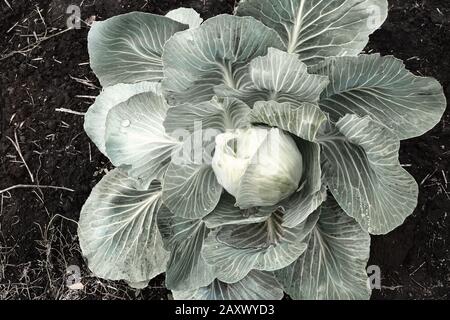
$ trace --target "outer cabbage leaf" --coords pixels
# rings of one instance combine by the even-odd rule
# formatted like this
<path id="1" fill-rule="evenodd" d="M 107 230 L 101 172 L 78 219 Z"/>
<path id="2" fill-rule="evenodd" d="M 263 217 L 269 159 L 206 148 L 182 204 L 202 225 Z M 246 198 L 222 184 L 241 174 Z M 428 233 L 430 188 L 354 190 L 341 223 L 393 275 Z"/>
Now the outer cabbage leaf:
<path id="1" fill-rule="evenodd" d="M 388 2 L 384 0 L 279 0 L 248 0 L 241 3 L 237 9 L 237 14 L 241 16 L 253 16 L 278 32 L 283 40 L 285 50 L 290 53 L 297 53 L 302 61 L 309 65 L 314 64 L 327 57 L 348 55 L 353 56 L 358 55 L 368 42 L 370 34 L 380 27 L 386 19 L 388 11 Z"/>
<path id="2" fill-rule="evenodd" d="M 320 127 L 327 119 L 326 115 L 320 110 L 317 105 L 309 103 L 302 103 L 299 105 L 294 105 L 290 103 L 278 103 L 274 101 L 262 102 L 256 102 L 254 109 L 252 110 L 250 118 L 253 123 L 262 123 L 270 126 L 279 128 L 289 132 L 302 139 L 307 141 L 314 142 Z"/>
<path id="3" fill-rule="evenodd" d="M 324 161 L 323 169 L 326 182 L 333 195 L 343 210 L 360 223 L 363 229 L 373 234 L 386 234 L 401 224 L 413 211 L 417 203 L 418 187 L 413 177 L 401 167 L 398 158 L 400 144 L 397 138 L 387 129 L 368 117 L 361 118 L 355 115 L 347 115 L 336 124 L 338 131 L 332 133 L 321 141 L 323 149 Z"/>
<path id="4" fill-rule="evenodd" d="M 248 80 L 242 81 L 248 85 L 238 89 L 230 87 L 226 85 L 219 85 L 214 89 L 217 94 L 221 96 L 235 97 L 240 99 L 252 106 L 258 101 L 266 101 L 273 100 L 279 102 L 289 102 L 295 105 L 302 102 L 317 102 L 323 89 L 329 84 L 328 77 L 308 73 L 306 64 L 301 62 L 297 54 L 291 54 L 269 47 L 267 56 L 255 58 L 249 65 L 249 71 Z"/>
<path id="5" fill-rule="evenodd" d="M 318 218 L 317 214 L 310 215 L 306 221 L 294 228 L 287 228 L 283 226 L 283 215 L 280 211 L 275 211 L 270 218 L 263 222 L 247 225 L 230 225 L 211 232 L 205 242 L 203 253 L 206 262 L 215 266 L 218 279 L 223 282 L 232 283 L 239 281 L 247 276 L 252 269 L 267 271 L 273 271 L 287 266 L 296 260 L 306 249 L 305 239 L 316 223 Z"/>
<path id="6" fill-rule="evenodd" d="M 165 205 L 178 217 L 189 219 L 200 219 L 210 213 L 216 206 L 220 199 L 223 189 L 217 180 L 209 160 L 208 150 L 213 151 L 214 142 L 209 139 L 203 142 L 201 132 L 199 137 L 197 137 L 197 131 L 186 139 L 181 148 L 172 154 L 172 159 L 164 178 L 163 187 L 163 200 Z"/>
<path id="7" fill-rule="evenodd" d="M 283 291 L 280 285 L 271 272 L 265 272 L 256 270 L 252 270 L 245 278 L 240 281 L 231 284 L 222 282 L 216 279 L 210 285 L 193 290 L 187 291 L 173 291 L 174 298 L 178 300 L 280 300 L 284 296 Z"/>
<path id="8" fill-rule="evenodd" d="M 244 85 L 243 81 L 247 72 L 247 64 L 254 58 L 266 54 L 269 47 L 282 48 L 282 41 L 274 30 L 268 28 L 258 21 L 250 17 L 237 17 L 229 15 L 219 15 L 204 22 L 200 27 L 176 34 L 167 42 L 163 57 L 165 78 L 163 82 L 163 88 L 166 92 L 170 104 L 191 103 L 211 100 L 214 94 L 213 88 L 217 85 L 225 84 L 232 88 L 239 88 Z"/>
<path id="9" fill-rule="evenodd" d="M 235 205 L 236 201 L 234 197 L 227 193 L 224 193 L 221 198 L 219 203 L 215 209 L 207 216 L 202 219 L 204 221 L 207 227 L 211 229 L 227 225 L 253 224 L 266 221 L 277 208 L 276 206 L 268 207 L 261 207 L 242 210 Z"/>
<path id="10" fill-rule="evenodd" d="M 232 98 L 222 98 L 214 97 L 211 101 L 193 104 L 187 103 L 169 109 L 164 124 L 167 133 L 171 134 L 180 130 L 186 130 L 192 133 L 197 130 L 213 129 L 220 133 L 228 129 L 237 129 L 249 127 L 250 125 L 249 115 L 251 110 L 246 104 L 239 100 Z"/>
<path id="11" fill-rule="evenodd" d="M 283 285 L 286 292 L 294 299 L 310 300 L 365 299 L 370 297 L 366 268 L 370 252 L 370 236 L 355 220 L 345 214 L 333 198 L 329 197 L 327 201 L 319 209 L 320 214 L 318 222 L 313 231 L 308 236 L 308 247 L 301 257 L 287 267 L 275 272 L 276 276 Z"/>
<path id="12" fill-rule="evenodd" d="M 128 174 L 141 180 L 145 186 L 154 179 L 161 179 L 165 172 L 170 161 L 172 151 L 180 145 L 180 143 L 166 134 L 163 124 L 167 111 L 169 107 L 162 95 L 149 92 L 136 95 L 115 107 L 108 114 L 106 126 L 106 148 L 107 154 L 111 161 L 116 166 L 123 166 L 127 168 Z"/>
<path id="13" fill-rule="evenodd" d="M 160 82 L 163 77 L 163 67 L 161 59 L 166 41 L 177 32 L 187 29 L 187 25 L 175 21 L 167 17 L 141 12 L 133 12 L 127 14 L 119 15 L 101 22 L 97 22 L 92 25 L 88 35 L 88 46 L 91 67 L 99 79 L 102 86 L 106 87 L 121 83 L 135 83 L 143 81 Z"/>
<path id="14" fill-rule="evenodd" d="M 96 99 L 94 104 L 90 107 L 85 115 L 84 128 L 88 135 L 102 153 L 106 155 L 105 139 L 106 125 L 106 121 L 108 113 L 111 109 L 121 103 L 126 101 L 133 96 L 145 92 L 160 92 L 160 84 L 152 82 L 141 82 L 134 84 L 118 84 L 104 89 Z"/>
<path id="15" fill-rule="evenodd" d="M 167 17 L 171 19 L 189 26 L 191 28 L 195 28 L 199 26 L 200 26 L 203 21 L 203 20 L 200 16 L 194 9 L 190 8 L 178 8 L 167 13 L 166 16 Z"/>
<path id="16" fill-rule="evenodd" d="M 305 221 L 309 216 L 312 213 L 326 200 L 326 188 L 323 184 L 320 189 L 316 191 L 308 188 L 311 188 L 305 183 L 300 190 L 287 199 L 283 201 L 279 204 L 280 208 L 284 213 L 284 217 L 283 226 L 288 228 L 292 228 L 297 226 Z"/>
<path id="17" fill-rule="evenodd" d="M 166 276 L 166 285 L 168 289 L 181 291 L 194 289 L 209 285 L 215 279 L 214 268 L 206 263 L 201 254 L 203 243 L 209 231 L 201 220 L 190 220 L 177 217 L 166 208 L 158 213 L 158 226 L 161 233 L 167 249 L 170 250 L 170 258 L 167 265 Z"/>
<path id="18" fill-rule="evenodd" d="M 161 189 L 159 183 L 153 183 L 146 191 L 141 191 L 136 180 L 128 177 L 121 169 L 115 169 L 107 174 L 97 185 L 92 192 L 81 211 L 78 232 L 82 253 L 87 259 L 89 267 L 97 277 L 113 280 L 125 280 L 130 283 L 142 283 L 148 281 L 166 270 L 166 264 L 170 255 L 163 247 L 163 242 L 156 223 L 156 215 L 161 208 Z"/>
<path id="19" fill-rule="evenodd" d="M 333 121 L 337 121 L 346 114 L 355 114 L 361 116 L 369 115 L 372 119 L 387 127 L 402 140 L 422 135 L 438 123 L 446 107 L 446 99 L 441 85 L 435 79 L 415 76 L 406 69 L 402 61 L 391 56 L 383 57 L 377 54 L 354 57 L 345 57 L 331 58 L 310 69 L 311 72 L 329 76 L 330 84 L 322 94 L 320 106 L 324 111 L 328 113 Z"/>

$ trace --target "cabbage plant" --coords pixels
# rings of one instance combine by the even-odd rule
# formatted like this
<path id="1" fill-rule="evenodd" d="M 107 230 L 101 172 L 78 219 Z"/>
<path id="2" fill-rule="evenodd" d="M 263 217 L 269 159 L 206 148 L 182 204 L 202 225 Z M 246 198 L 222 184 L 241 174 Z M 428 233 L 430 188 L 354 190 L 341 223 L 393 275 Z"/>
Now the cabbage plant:
<path id="1" fill-rule="evenodd" d="M 153 277 L 165 272 L 166 285 L 176 299 L 281 299 L 285 292 L 295 299 L 368 299 L 371 293 L 366 270 L 370 246 L 370 234 L 386 234 L 403 223 L 417 206 L 418 186 L 414 179 L 400 164 L 398 158 L 400 141 L 422 135 L 439 122 L 447 103 L 441 85 L 432 78 L 415 76 L 395 57 L 361 53 L 372 33 L 386 20 L 388 8 L 387 0 L 246 0 L 239 3 L 234 15 L 220 15 L 205 21 L 192 9 L 180 8 L 162 16 L 137 12 L 117 16 L 93 25 L 87 38 L 91 66 L 104 89 L 85 115 L 85 130 L 101 152 L 105 154 L 116 168 L 106 174 L 94 189 L 82 209 L 78 229 L 81 248 L 90 269 L 97 277 L 125 281 L 135 288 L 144 288 Z"/>

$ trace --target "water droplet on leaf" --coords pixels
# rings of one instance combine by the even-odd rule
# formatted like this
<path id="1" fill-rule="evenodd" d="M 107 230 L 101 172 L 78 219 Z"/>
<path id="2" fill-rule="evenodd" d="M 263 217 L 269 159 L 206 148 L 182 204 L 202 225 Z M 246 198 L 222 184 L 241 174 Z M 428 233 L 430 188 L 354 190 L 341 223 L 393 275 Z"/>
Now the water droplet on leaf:
<path id="1" fill-rule="evenodd" d="M 130 120 L 126 119 L 124 120 L 122 120 L 121 125 L 123 127 L 129 127 L 131 123 Z"/>

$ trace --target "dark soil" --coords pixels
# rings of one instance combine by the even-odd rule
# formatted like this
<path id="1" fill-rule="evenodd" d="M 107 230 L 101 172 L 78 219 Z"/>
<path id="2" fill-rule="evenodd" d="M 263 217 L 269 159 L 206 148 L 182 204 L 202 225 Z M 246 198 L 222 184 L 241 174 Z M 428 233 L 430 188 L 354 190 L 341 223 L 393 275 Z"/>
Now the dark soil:
<path id="1" fill-rule="evenodd" d="M 65 28 L 67 18 L 66 9 L 69 4 L 81 4 L 82 18 L 102 20 L 118 14 L 136 10 L 161 14 L 180 6 L 194 7 L 206 18 L 222 13 L 231 13 L 235 4 L 234 0 L 161 1 L 129 0 L 115 1 L 109 0 L 75 0 L 33 1 L 10 1 L 11 9 L 5 1 L 0 1 L 0 82 L 1 133 L 0 148 L 0 190 L 18 184 L 39 184 L 70 188 L 75 191 L 44 189 L 16 189 L 1 195 L 0 230 L 0 299 L 72 299 L 166 299 L 168 292 L 163 287 L 163 277 L 154 280 L 149 288 L 139 291 L 130 289 L 122 283 L 98 280 L 85 268 L 78 246 L 75 223 L 78 219 L 80 210 L 90 191 L 110 165 L 83 132 L 83 116 L 54 111 L 57 107 L 85 112 L 99 92 L 99 83 L 88 65 L 87 40 L 88 25 L 84 24 L 81 30 L 72 30 L 44 41 L 31 51 L 7 55 L 12 51 L 22 51 L 45 35 L 52 35 Z M 403 225 L 387 235 L 373 237 L 370 264 L 380 266 L 382 274 L 382 290 L 374 290 L 373 299 L 450 299 L 450 218 L 450 198 L 447 185 L 450 153 L 450 137 L 449 115 L 448 110 L 440 124 L 425 136 L 402 143 L 400 161 L 420 184 L 419 204 L 415 212 Z M 436 77 L 443 85 L 448 96 L 450 92 L 450 3 L 446 0 L 391 0 L 390 16 L 384 26 L 372 36 L 367 51 L 393 55 L 404 60 L 408 68 L 416 74 Z M 80 291 L 68 290 L 65 285 L 65 272 L 68 265 L 81 265 L 85 289 Z M 15 131 L 24 158 L 34 178 L 34 183 L 8 137 L 14 139 Z"/>

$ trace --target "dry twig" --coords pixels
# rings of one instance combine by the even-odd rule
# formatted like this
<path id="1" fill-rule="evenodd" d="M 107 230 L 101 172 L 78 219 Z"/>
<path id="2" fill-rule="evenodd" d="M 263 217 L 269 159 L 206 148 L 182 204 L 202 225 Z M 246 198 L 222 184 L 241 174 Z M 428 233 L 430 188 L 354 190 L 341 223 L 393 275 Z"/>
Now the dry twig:
<path id="1" fill-rule="evenodd" d="M 84 112 L 80 112 L 64 108 L 59 108 L 55 109 L 56 112 L 60 112 L 72 114 L 77 115 L 84 116 L 85 114 Z"/>
<path id="2" fill-rule="evenodd" d="M 10 140 L 10 141 L 13 145 L 18 153 L 20 158 L 21 158 L 22 162 L 25 166 L 28 172 L 31 179 L 31 182 L 34 182 L 34 177 L 23 156 L 21 151 L 17 136 L 17 132 L 15 130 L 14 133 L 15 141 L 14 141 L 9 137 L 5 137 Z"/>
<path id="3" fill-rule="evenodd" d="M 44 185 L 31 185 L 19 184 L 17 185 L 11 186 L 5 189 L 1 190 L 0 189 L 0 194 L 2 194 L 11 190 L 21 188 L 31 188 L 50 189 L 63 190 L 71 192 L 75 192 L 75 190 L 69 188 L 56 186 Z"/>

